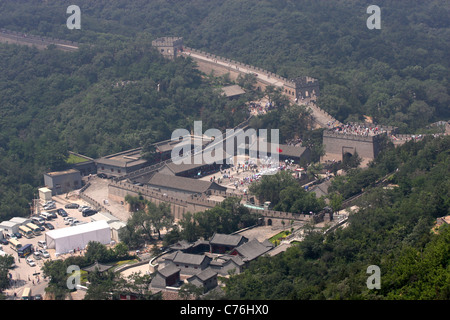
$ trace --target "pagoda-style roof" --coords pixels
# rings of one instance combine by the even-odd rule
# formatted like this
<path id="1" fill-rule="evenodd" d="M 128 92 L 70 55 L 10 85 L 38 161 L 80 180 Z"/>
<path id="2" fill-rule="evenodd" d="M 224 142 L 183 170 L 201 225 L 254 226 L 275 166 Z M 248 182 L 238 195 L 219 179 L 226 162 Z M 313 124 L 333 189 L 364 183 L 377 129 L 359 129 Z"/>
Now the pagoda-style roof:
<path id="1" fill-rule="evenodd" d="M 99 272 L 103 272 L 108 270 L 112 268 L 114 266 L 102 264 L 97 261 L 95 263 L 87 267 L 81 269 L 88 272 L 92 272 L 96 270 L 96 268 Z"/>

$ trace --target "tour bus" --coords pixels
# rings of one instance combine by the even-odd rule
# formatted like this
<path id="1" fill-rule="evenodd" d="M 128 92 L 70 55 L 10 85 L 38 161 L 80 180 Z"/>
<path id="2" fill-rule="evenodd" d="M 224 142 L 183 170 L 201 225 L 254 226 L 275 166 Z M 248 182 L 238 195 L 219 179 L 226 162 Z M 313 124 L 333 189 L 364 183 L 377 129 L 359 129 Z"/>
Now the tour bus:
<path id="1" fill-rule="evenodd" d="M 36 225 L 32 223 L 30 223 L 26 224 L 27 227 L 32 230 L 33 234 L 36 236 L 40 235 L 41 233 L 41 232 L 40 228 Z"/>
<path id="2" fill-rule="evenodd" d="M 19 233 L 23 235 L 23 236 L 27 238 L 31 238 L 33 237 L 33 233 L 32 229 L 31 229 L 26 226 L 20 226 L 19 229 Z"/>
<path id="3" fill-rule="evenodd" d="M 22 246 L 22 245 L 17 239 L 11 238 L 8 240 L 10 245 L 13 250 L 18 251 Z"/>
<path id="4" fill-rule="evenodd" d="M 17 250 L 18 256 L 22 258 L 25 258 L 32 253 L 33 249 L 33 248 L 32 244 L 26 244 Z"/>
<path id="5" fill-rule="evenodd" d="M 24 300 L 31 300 L 31 288 L 29 287 L 25 287 L 27 288 L 24 288 L 21 299 Z"/>

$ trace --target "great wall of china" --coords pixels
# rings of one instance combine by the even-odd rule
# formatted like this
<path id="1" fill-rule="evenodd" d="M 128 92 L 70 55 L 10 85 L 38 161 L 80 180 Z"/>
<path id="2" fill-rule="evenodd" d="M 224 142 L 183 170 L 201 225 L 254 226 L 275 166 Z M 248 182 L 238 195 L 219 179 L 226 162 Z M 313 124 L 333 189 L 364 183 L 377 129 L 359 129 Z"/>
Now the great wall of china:
<path id="1" fill-rule="evenodd" d="M 292 102 L 306 105 L 311 111 L 317 127 L 327 128 L 329 123 L 343 125 L 316 104 L 314 92 L 306 92 L 307 99 L 298 100 L 299 95 L 304 97 L 305 92 L 299 92 L 295 82 L 266 70 L 196 49 L 184 46 L 180 38 L 166 37 L 155 40 L 152 44 L 161 53 L 170 59 L 181 55 L 192 58 L 197 64 L 199 70 L 207 74 L 213 73 L 218 76 L 228 74 L 232 80 L 236 80 L 240 75 L 251 74 L 256 76 L 258 89 L 263 90 L 268 86 L 280 87 L 283 93 L 290 98 Z M 149 174 L 162 167 L 167 161 L 141 169 L 122 178 L 112 180 L 109 185 L 109 193 L 111 200 L 122 202 L 127 194 L 142 195 L 156 203 L 165 202 L 170 202 L 172 212 L 177 219 L 181 218 L 184 213 L 201 211 L 210 209 L 220 202 L 203 197 L 193 197 L 189 199 L 178 199 L 145 187 L 136 185 L 131 181 L 139 176 Z M 377 146 L 378 137 L 360 137 L 352 135 L 335 134 L 325 129 L 324 134 L 324 144 L 328 144 L 333 150 L 329 152 L 331 156 L 342 155 L 345 150 L 352 151 L 357 151 L 368 158 L 373 158 L 379 150 Z M 22 33 L 1 29 L 0 36 L 0 42 L 14 44 L 33 46 L 41 50 L 47 49 L 49 45 L 54 45 L 57 49 L 65 51 L 74 51 L 78 49 L 78 43 L 46 37 L 27 35 Z M 283 221 L 311 221 L 313 217 L 308 215 L 268 210 L 251 209 L 252 212 L 258 212 L 266 219 L 265 224 L 281 225 Z M 396 135 L 394 144 L 400 144 L 418 137 L 413 135 Z M 304 77 L 307 84 L 314 84 L 315 79 Z M 85 200 L 101 207 L 96 201 L 85 196 Z M 214 194 L 223 197 L 231 196 L 231 194 Z"/>
<path id="2" fill-rule="evenodd" d="M 48 48 L 48 46 L 54 45 L 58 49 L 64 51 L 75 51 L 79 49 L 79 44 L 75 42 L 48 37 L 32 35 L 21 32 L 18 32 L 4 29 L 0 29 L 0 43 L 12 44 L 25 45 L 32 47 L 34 46 L 38 49 L 43 50 Z"/>

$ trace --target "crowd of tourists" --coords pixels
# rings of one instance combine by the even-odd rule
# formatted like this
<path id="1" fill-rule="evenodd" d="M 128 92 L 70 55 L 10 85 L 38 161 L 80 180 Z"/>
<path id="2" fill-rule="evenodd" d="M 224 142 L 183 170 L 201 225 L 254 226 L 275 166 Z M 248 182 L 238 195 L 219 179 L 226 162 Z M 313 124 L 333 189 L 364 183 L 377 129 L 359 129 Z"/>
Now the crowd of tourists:
<path id="1" fill-rule="evenodd" d="M 354 124 L 348 123 L 350 124 L 345 124 L 337 126 L 333 126 L 333 125 L 330 121 L 328 124 L 329 131 L 330 130 L 335 133 L 342 134 L 347 134 L 363 136 L 371 136 L 378 135 L 378 134 L 386 132 L 387 131 L 383 129 L 376 125 Z"/>

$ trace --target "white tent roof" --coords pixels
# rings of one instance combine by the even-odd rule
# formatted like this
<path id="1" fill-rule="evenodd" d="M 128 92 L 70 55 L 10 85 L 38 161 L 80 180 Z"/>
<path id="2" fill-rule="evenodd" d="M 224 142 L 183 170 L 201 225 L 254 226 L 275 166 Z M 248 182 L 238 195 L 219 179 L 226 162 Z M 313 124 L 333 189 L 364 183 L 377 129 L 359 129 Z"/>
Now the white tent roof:
<path id="1" fill-rule="evenodd" d="M 77 249 L 84 249 L 89 241 L 95 241 L 105 244 L 111 243 L 111 233 L 110 228 L 107 222 L 102 220 L 71 227 L 67 227 L 46 232 L 46 240 L 48 248 L 54 248 L 57 254 L 69 252 L 70 250 Z"/>

